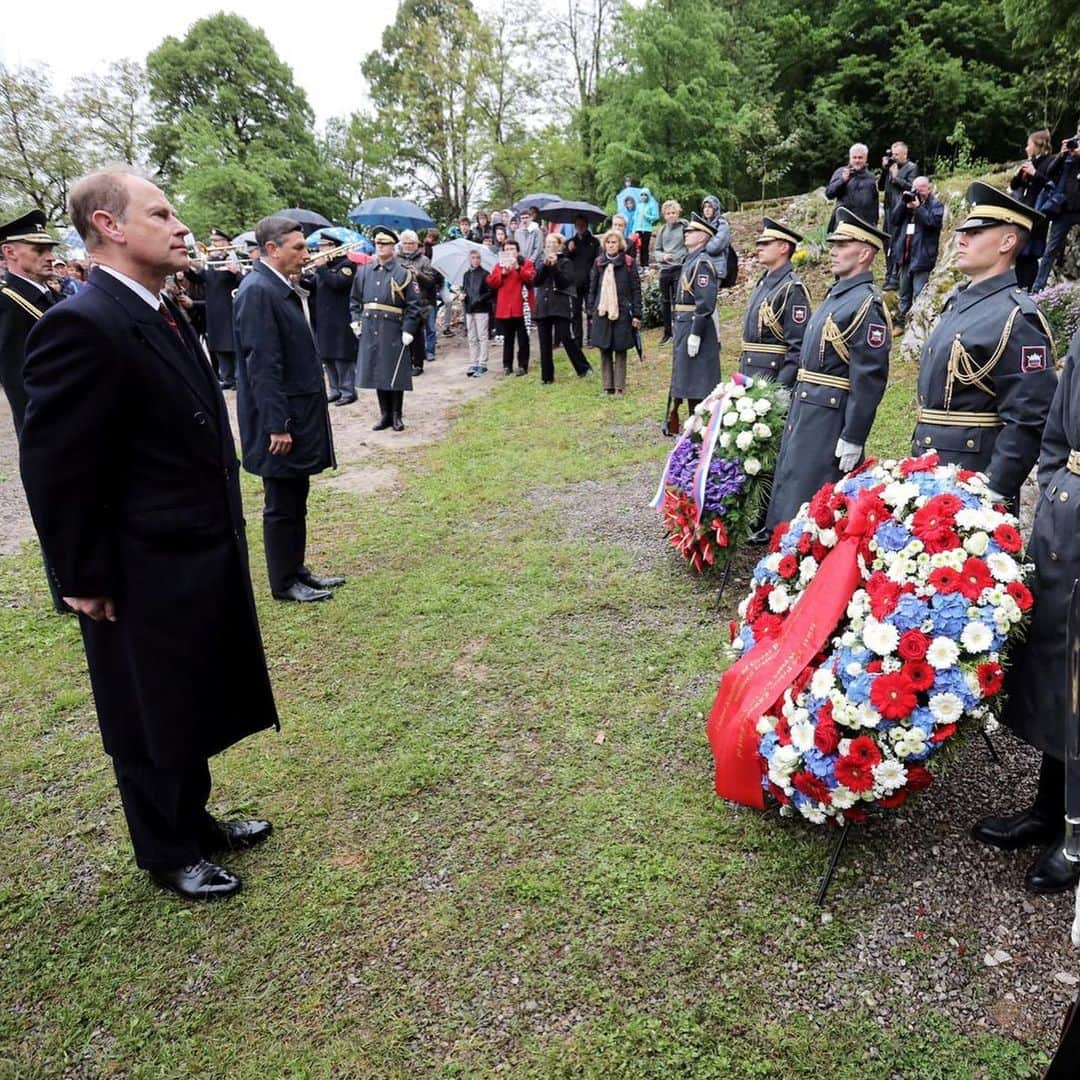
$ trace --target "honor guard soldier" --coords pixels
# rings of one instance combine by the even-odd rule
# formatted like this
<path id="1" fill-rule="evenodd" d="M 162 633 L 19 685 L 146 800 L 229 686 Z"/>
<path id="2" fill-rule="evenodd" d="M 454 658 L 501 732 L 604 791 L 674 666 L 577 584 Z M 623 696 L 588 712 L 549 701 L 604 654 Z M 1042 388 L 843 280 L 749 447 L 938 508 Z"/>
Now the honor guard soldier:
<path id="1" fill-rule="evenodd" d="M 837 280 L 807 324 L 788 419 L 779 454 L 767 521 L 769 529 L 792 518 L 823 484 L 836 481 L 862 461 L 864 448 L 887 382 L 892 332 L 891 322 L 880 291 L 873 284 L 872 268 L 875 257 L 884 250 L 887 235 L 843 206 L 836 210 L 836 228 L 828 237 L 833 272 Z"/>
<path id="2" fill-rule="evenodd" d="M 912 447 L 914 455 L 936 450 L 942 461 L 986 473 L 992 490 L 1015 510 L 1020 489 L 1038 456 L 1044 422 L 1057 385 L 1050 331 L 1036 303 L 1018 285 L 1013 263 L 1042 215 L 981 181 L 968 188 L 969 215 L 957 228 L 957 267 L 970 281 L 948 293 L 940 316 L 921 352 L 918 383 L 918 412 Z"/>
<path id="3" fill-rule="evenodd" d="M 391 229 L 379 227 L 375 232 L 376 261 L 365 265 L 354 277 L 350 299 L 353 332 L 359 337 L 357 384 L 360 388 L 376 390 L 380 407 L 380 419 L 372 428 L 377 431 L 392 427 L 397 433 L 403 430 L 403 392 L 412 389 L 411 357 L 406 354 L 417 333 L 422 333 L 424 302 L 414 275 L 394 257 L 398 237 Z"/>
<path id="4" fill-rule="evenodd" d="M 21 432 L 26 406 L 26 396 L 23 384 L 23 368 L 26 338 L 33 326 L 59 298 L 44 283 L 52 272 L 55 241 L 45 228 L 46 218 L 40 210 L 34 210 L 13 221 L 0 225 L 0 249 L 7 266 L 6 282 L 0 289 L 0 378 L 11 409 L 16 435 Z"/>
<path id="5" fill-rule="evenodd" d="M 233 313 L 234 295 L 243 277 L 228 235 L 215 227 L 210 233 L 210 247 L 205 270 L 189 269 L 188 274 L 203 284 L 205 297 L 206 327 L 206 342 L 223 389 L 236 389 L 236 356 L 233 329 Z"/>
<path id="6" fill-rule="evenodd" d="M 706 245 L 717 229 L 695 212 L 684 230 L 684 241 L 688 253 L 683 263 L 678 281 L 673 291 L 673 364 L 670 393 L 671 399 L 671 415 L 676 421 L 680 402 L 685 399 L 691 412 L 720 382 L 720 344 L 713 317 L 716 306 L 719 283 L 713 260 L 705 251 Z"/>
<path id="7" fill-rule="evenodd" d="M 1038 461 L 1039 499 L 1026 558 L 1034 563 L 1032 620 L 1026 639 L 1015 649 L 1007 679 L 1008 700 L 1003 718 L 1016 735 L 1042 753 L 1036 797 L 1031 807 L 1008 816 L 983 818 L 972 831 L 978 841 L 1007 851 L 1037 845 L 1043 849 L 1026 871 L 1025 887 L 1035 893 L 1059 893 L 1073 888 L 1080 877 L 1080 865 L 1064 855 L 1066 798 L 1075 806 L 1075 763 L 1069 764 L 1071 790 L 1066 794 L 1067 746 L 1076 746 L 1077 705 L 1067 643 L 1067 624 L 1070 620 L 1071 592 L 1080 574 L 1080 379 L 1080 331 L 1073 337 L 1045 424 Z"/>
<path id="8" fill-rule="evenodd" d="M 794 271 L 790 260 L 802 238 L 800 234 L 766 217 L 763 221 L 763 230 L 755 242 L 758 260 L 765 269 L 750 299 L 745 318 L 740 349 L 739 370 L 743 375 L 777 381 L 789 388 L 793 387 L 798 369 L 801 346 L 811 311 L 807 290 Z"/>
<path id="9" fill-rule="evenodd" d="M 357 400 L 355 383 L 357 345 L 350 326 L 350 295 L 356 268 L 345 254 L 339 254 L 305 275 L 303 279 L 305 286 L 314 293 L 313 300 L 314 328 L 319 356 L 326 370 L 330 388 L 328 400 L 338 406 L 349 405 Z M 320 256 L 338 247 L 334 239 L 327 236 L 320 236 Z"/>

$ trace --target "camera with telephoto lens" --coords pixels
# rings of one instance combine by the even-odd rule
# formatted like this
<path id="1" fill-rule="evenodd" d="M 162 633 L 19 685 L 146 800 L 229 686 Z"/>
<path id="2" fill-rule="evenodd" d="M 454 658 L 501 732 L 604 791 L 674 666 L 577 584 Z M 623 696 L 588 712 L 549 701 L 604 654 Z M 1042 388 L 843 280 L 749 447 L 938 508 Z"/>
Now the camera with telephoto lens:
<path id="1" fill-rule="evenodd" d="M 902 193 L 902 201 L 909 207 L 914 207 L 920 202 L 920 195 L 915 191 L 910 189 Z"/>
<path id="2" fill-rule="evenodd" d="M 1065 140 L 1065 146 L 1068 151 L 1075 151 L 1080 145 L 1080 136 Z"/>

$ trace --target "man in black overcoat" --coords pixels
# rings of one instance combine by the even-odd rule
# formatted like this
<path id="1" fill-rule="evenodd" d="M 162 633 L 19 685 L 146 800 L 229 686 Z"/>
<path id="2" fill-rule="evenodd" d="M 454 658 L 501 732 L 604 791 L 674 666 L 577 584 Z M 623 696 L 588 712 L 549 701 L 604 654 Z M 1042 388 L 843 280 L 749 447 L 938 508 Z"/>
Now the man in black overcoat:
<path id="1" fill-rule="evenodd" d="M 69 606 L 78 611 L 104 747 L 112 759 L 138 865 L 165 886 L 192 900 L 226 897 L 240 889 L 239 878 L 210 859 L 214 852 L 252 846 L 270 835 L 269 822 L 216 820 L 205 810 L 212 782 L 207 759 L 245 736 L 278 723 L 250 583 L 236 458 L 223 397 L 195 336 L 176 308 L 159 297 L 167 275 L 187 266 L 185 228 L 158 187 L 120 169 L 83 177 L 71 190 L 70 216 L 95 263 L 86 288 L 49 310 L 30 332 L 24 371 L 27 407 L 20 447 L 22 480 L 50 573 Z"/>
<path id="2" fill-rule="evenodd" d="M 216 228 L 211 230 L 210 247 L 205 269 L 189 269 L 188 275 L 202 284 L 204 289 L 207 347 L 212 355 L 220 383 L 224 389 L 236 389 L 236 347 L 233 335 L 233 307 L 236 291 L 242 279 L 241 269 L 228 236 L 225 232 Z"/>
<path id="3" fill-rule="evenodd" d="M 356 341 L 350 325 L 350 295 L 356 266 L 342 253 L 303 275 L 302 284 L 313 293 L 313 319 L 318 355 L 325 368 L 330 388 L 328 400 L 338 406 L 345 406 L 356 402 Z M 323 255 L 337 246 L 331 237 L 321 237 L 319 255 Z"/>
<path id="4" fill-rule="evenodd" d="M 291 283 L 300 273 L 307 258 L 306 242 L 299 224 L 280 215 L 261 219 L 255 230 L 262 257 L 238 289 L 234 313 L 234 333 L 237 346 L 238 376 L 237 414 L 245 469 L 263 478 L 264 494 L 263 531 L 270 586 L 275 599 L 302 602 L 329 599 L 331 589 L 344 583 L 344 577 L 318 577 L 305 566 L 307 500 L 311 476 L 336 465 L 323 378 L 312 333 L 300 297 Z"/>

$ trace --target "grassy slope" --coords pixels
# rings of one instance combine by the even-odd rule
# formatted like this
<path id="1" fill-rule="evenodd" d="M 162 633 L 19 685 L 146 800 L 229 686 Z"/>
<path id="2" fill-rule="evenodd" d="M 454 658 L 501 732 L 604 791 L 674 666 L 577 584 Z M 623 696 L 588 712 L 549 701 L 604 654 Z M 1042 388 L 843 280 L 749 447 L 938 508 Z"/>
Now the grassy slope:
<path id="1" fill-rule="evenodd" d="M 807 967 L 850 946 L 859 930 L 858 906 L 822 926 L 810 899 L 826 851 L 823 838 L 720 805 L 711 792 L 711 763 L 699 715 L 724 659 L 706 588 L 669 563 L 631 572 L 626 551 L 567 540 L 555 511 L 537 507 L 531 493 L 662 461 L 661 443 L 622 434 L 662 400 L 666 363 L 631 370 L 632 394 L 622 403 L 598 397 L 596 382 L 511 380 L 468 408 L 447 442 L 421 455 L 401 497 L 348 498 L 314 485 L 312 565 L 351 570 L 351 582 L 330 605 L 299 608 L 265 602 L 256 484 L 246 483 L 254 568 L 284 730 L 231 750 L 214 767 L 221 811 L 266 813 L 280 828 L 268 847 L 232 860 L 250 888 L 226 906 L 190 907 L 159 896 L 133 866 L 109 771 L 98 742 L 75 625 L 45 614 L 47 600 L 34 554 L 0 563 L 0 615 L 0 696 L 6 737 L 0 756 L 0 1063 L 0 1075 L 117 1074 L 136 1076 L 476 1076 L 504 1067 L 514 1076 L 882 1078 L 1027 1077 L 1034 1052 L 996 1037 L 963 1035 L 930 1014 L 921 1030 L 883 1030 L 857 1014 L 805 1016 L 781 989 L 789 959 Z M 877 452 L 900 452 L 911 424 L 912 371 L 896 369 L 873 439 Z"/>

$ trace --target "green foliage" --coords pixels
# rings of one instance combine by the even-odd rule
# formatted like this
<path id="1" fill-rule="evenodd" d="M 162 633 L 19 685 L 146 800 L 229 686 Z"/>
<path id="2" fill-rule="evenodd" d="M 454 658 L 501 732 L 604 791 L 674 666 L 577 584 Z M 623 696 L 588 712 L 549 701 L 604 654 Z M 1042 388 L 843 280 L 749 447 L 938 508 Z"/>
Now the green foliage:
<path id="1" fill-rule="evenodd" d="M 154 105 L 154 124 L 149 133 L 152 158 L 186 216 L 196 221 L 232 220 L 234 226 L 251 226 L 252 218 L 242 216 L 252 205 L 304 205 L 339 220 L 347 207 L 344 176 L 321 157 L 313 133 L 314 118 L 303 91 L 295 85 L 291 70 L 278 58 L 265 34 L 236 15 L 218 14 L 195 22 L 182 40 L 169 36 L 146 58 Z M 229 195 L 228 179 L 251 173 L 239 191 Z M 274 198 L 262 198 L 268 190 Z"/>
<path id="2" fill-rule="evenodd" d="M 1062 282 L 1044 290 L 1035 296 L 1040 308 L 1051 328 L 1055 345 L 1055 350 L 1059 359 L 1064 357 L 1074 336 L 1080 328 L 1080 284 L 1069 282 Z"/>

